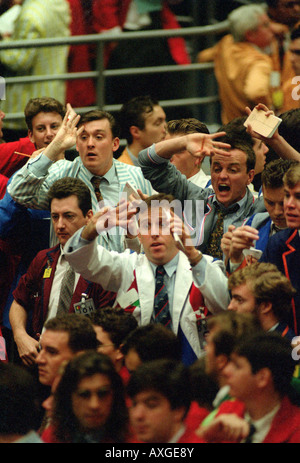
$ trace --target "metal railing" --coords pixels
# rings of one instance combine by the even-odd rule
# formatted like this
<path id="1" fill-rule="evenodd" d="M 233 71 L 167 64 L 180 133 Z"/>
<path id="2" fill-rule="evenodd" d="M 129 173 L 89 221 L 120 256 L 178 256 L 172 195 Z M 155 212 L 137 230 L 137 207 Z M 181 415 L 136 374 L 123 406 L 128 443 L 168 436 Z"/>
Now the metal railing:
<path id="1" fill-rule="evenodd" d="M 214 66 L 213 63 L 208 63 L 181 65 L 174 65 L 151 67 L 144 67 L 110 70 L 104 68 L 104 47 L 107 42 L 138 39 L 140 40 L 161 37 L 167 38 L 172 37 L 184 37 L 215 36 L 223 33 L 228 30 L 228 21 L 223 21 L 212 25 L 192 27 L 186 27 L 178 29 L 161 30 L 130 32 L 119 34 L 106 33 L 100 34 L 93 34 L 81 36 L 73 36 L 61 38 L 54 38 L 19 41 L 4 41 L 0 42 L 0 51 L 12 49 L 40 47 L 52 47 L 64 45 L 96 44 L 96 63 L 94 71 L 45 75 L 27 75 L 15 77 L 9 77 L 5 78 L 6 84 L 20 84 L 54 80 L 84 79 L 89 78 L 95 79 L 97 94 L 96 106 L 80 108 L 76 108 L 77 113 L 81 113 L 88 110 L 96 108 L 101 108 L 110 112 L 118 111 L 122 105 L 105 105 L 105 79 L 114 77 L 164 72 L 184 72 L 213 71 Z M 194 106 L 218 103 L 219 99 L 216 91 L 215 94 L 198 97 L 195 95 L 189 98 L 159 101 L 163 107 L 187 106 Z M 6 120 L 15 120 L 24 118 L 24 112 L 18 113 L 6 113 Z"/>

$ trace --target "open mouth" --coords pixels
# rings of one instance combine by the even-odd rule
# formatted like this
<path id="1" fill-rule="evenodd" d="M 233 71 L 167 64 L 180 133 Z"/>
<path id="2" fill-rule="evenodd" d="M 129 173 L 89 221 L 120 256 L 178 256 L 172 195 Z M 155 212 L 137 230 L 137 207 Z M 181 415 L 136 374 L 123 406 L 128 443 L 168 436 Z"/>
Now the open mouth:
<path id="1" fill-rule="evenodd" d="M 87 155 L 89 157 L 95 157 L 96 155 L 96 154 L 92 152 L 88 152 Z"/>
<path id="2" fill-rule="evenodd" d="M 219 184 L 218 187 L 219 192 L 226 192 L 230 191 L 230 186 L 226 184 Z"/>

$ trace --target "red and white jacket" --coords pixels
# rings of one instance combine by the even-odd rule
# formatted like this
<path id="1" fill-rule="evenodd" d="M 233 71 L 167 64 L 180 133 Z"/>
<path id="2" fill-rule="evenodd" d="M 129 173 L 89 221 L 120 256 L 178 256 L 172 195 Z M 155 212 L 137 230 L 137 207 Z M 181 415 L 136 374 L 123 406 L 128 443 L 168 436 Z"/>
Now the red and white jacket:
<path id="1" fill-rule="evenodd" d="M 129 249 L 122 253 L 108 251 L 94 241 L 86 244 L 79 241 L 81 230 L 78 230 L 64 247 L 66 257 L 72 267 L 86 279 L 98 283 L 106 290 L 112 291 L 117 293 L 116 303 L 124 309 L 132 312 L 140 325 L 145 325 L 151 322 L 153 311 L 155 287 L 155 278 L 150 263 L 144 254 L 130 253 Z M 198 358 L 203 348 L 201 336 L 203 335 L 203 320 L 209 313 L 214 314 L 221 311 L 226 310 L 230 299 L 227 287 L 227 281 L 223 262 L 219 260 L 214 261 L 208 256 L 204 256 L 198 265 L 192 268 L 185 254 L 179 251 L 179 260 L 177 265 L 173 303 L 171 310 L 173 331 L 177 334 L 181 329 L 190 346 Z"/>

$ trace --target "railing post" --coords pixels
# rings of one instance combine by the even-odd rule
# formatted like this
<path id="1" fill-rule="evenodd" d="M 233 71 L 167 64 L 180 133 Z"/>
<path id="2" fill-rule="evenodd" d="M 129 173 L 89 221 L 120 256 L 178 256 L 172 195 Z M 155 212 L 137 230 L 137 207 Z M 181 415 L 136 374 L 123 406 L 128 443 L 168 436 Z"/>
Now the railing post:
<path id="1" fill-rule="evenodd" d="M 96 49 L 96 70 L 98 73 L 96 84 L 96 104 L 100 110 L 101 109 L 105 106 L 105 86 L 104 63 L 104 45 L 105 47 L 104 41 L 100 40 L 97 44 Z"/>

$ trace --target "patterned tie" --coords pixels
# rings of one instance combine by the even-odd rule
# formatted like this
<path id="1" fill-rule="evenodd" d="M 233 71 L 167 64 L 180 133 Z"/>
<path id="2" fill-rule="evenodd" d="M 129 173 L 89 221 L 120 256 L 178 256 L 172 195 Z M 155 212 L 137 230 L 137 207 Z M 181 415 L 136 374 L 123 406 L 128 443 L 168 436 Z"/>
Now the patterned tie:
<path id="1" fill-rule="evenodd" d="M 220 210 L 218 210 L 217 217 L 217 221 L 215 226 L 214 229 L 210 235 L 210 237 L 207 245 L 206 254 L 213 256 L 215 258 L 223 259 L 223 253 L 221 247 L 221 239 L 224 233 L 224 215 L 225 217 L 224 211 Z"/>
<path id="2" fill-rule="evenodd" d="M 235 204 L 234 206 L 229 209 L 221 209 L 220 206 L 216 205 L 217 215 L 217 221 L 208 241 L 207 247 L 205 253 L 215 258 L 223 260 L 223 252 L 221 248 L 221 240 L 224 233 L 224 217 L 229 214 L 235 212 L 239 209 L 239 205 Z"/>
<path id="3" fill-rule="evenodd" d="M 68 267 L 63 277 L 61 287 L 59 300 L 57 312 L 57 315 L 62 315 L 68 313 L 69 311 L 70 306 L 74 290 L 75 274 L 74 270 L 68 264 Z"/>
<path id="4" fill-rule="evenodd" d="M 94 188 L 94 189 L 97 199 L 98 202 L 102 201 L 103 199 L 101 192 L 99 187 L 101 182 L 101 178 L 99 177 L 94 176 L 93 178 L 92 176 L 91 182 Z"/>
<path id="5" fill-rule="evenodd" d="M 156 283 L 155 292 L 154 305 L 155 323 L 160 323 L 167 327 L 170 327 L 171 317 L 170 319 L 169 303 L 167 291 L 164 281 L 165 270 L 163 266 L 158 266 L 156 269 Z"/>

